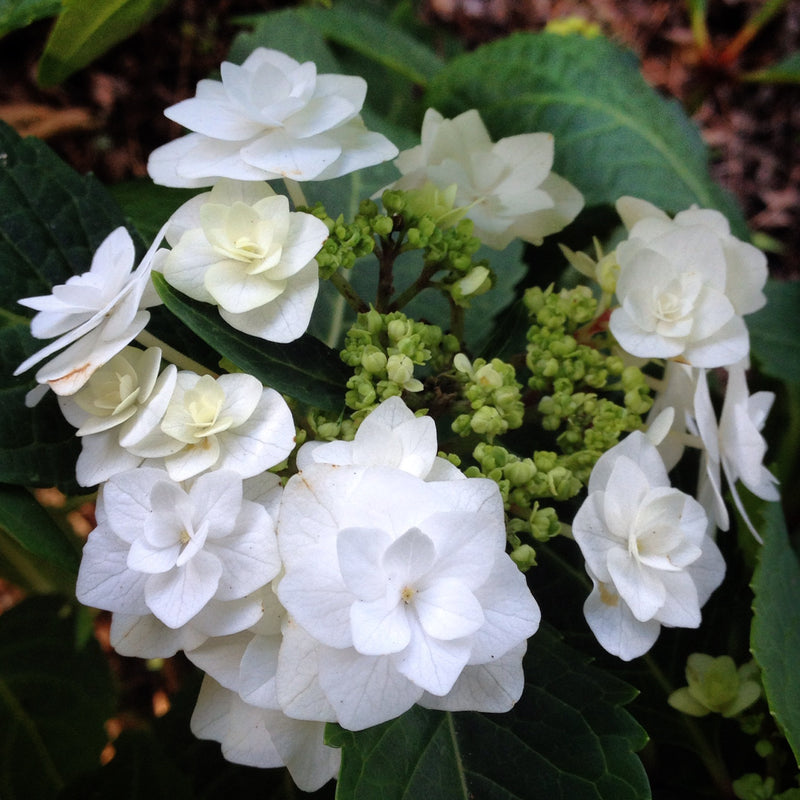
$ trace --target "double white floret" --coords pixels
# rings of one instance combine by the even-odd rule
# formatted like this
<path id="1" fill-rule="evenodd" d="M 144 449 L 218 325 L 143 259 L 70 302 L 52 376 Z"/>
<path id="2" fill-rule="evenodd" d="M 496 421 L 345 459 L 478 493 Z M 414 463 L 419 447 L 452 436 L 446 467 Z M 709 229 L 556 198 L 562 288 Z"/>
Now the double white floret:
<path id="1" fill-rule="evenodd" d="M 583 608 L 586 619 L 602 647 L 626 661 L 646 653 L 657 639 L 661 626 L 695 628 L 701 623 L 700 608 L 724 578 L 725 564 L 717 546 L 707 533 L 707 518 L 703 507 L 692 497 L 671 487 L 664 464 L 655 447 L 642 432 L 634 432 L 599 458 L 590 476 L 587 499 L 575 515 L 572 531 L 586 561 L 586 570 L 595 585 Z"/>
<path id="2" fill-rule="evenodd" d="M 395 163 L 403 176 L 389 187 L 403 190 L 420 189 L 430 182 L 441 190 L 455 189 L 454 207 L 465 209 L 465 215 L 474 222 L 474 233 L 485 245 L 502 250 L 515 238 L 540 245 L 544 237 L 562 229 L 575 218 L 583 206 L 582 194 L 566 180 L 551 172 L 554 152 L 553 136 L 548 133 L 532 133 L 507 137 L 493 143 L 477 110 L 469 110 L 452 119 L 446 119 L 434 109 L 428 109 L 423 120 L 420 145 L 400 153 Z"/>
<path id="3" fill-rule="evenodd" d="M 696 367 L 712 368 L 733 365 L 748 356 L 750 339 L 742 316 L 760 309 L 766 301 L 762 291 L 767 275 L 766 258 L 759 250 L 731 235 L 728 222 L 722 214 L 713 210 L 695 208 L 680 212 L 671 220 L 664 212 L 647 202 L 633 198 L 621 198 L 616 206 L 629 231 L 628 239 L 617 246 L 616 255 L 619 266 L 616 293 L 621 305 L 611 315 L 609 328 L 623 349 L 634 356 L 646 358 L 673 358 Z"/>
<path id="4" fill-rule="evenodd" d="M 44 387 L 49 386 L 57 395 L 71 395 L 78 391 L 98 369 L 126 346 L 144 329 L 150 318 L 147 308 L 161 303 L 150 281 L 153 254 L 161 239 L 161 232 L 138 267 L 134 270 L 135 258 L 134 244 L 127 230 L 121 226 L 107 236 L 95 253 L 89 271 L 68 279 L 66 283 L 54 287 L 51 295 L 24 298 L 18 302 L 38 312 L 31 321 L 31 334 L 37 338 L 58 337 L 22 363 L 13 374 L 18 375 L 49 356 L 62 351 L 37 371 L 35 380 Z M 37 403 L 43 392 L 34 390 L 30 402 Z"/>
<path id="5" fill-rule="evenodd" d="M 156 264 L 171 285 L 194 299 L 218 305 L 221 317 L 234 328 L 269 341 L 288 342 L 300 337 L 308 326 L 319 285 L 317 262 L 314 258 L 328 236 L 328 229 L 323 222 L 310 214 L 290 211 L 287 198 L 274 193 L 267 184 L 221 180 L 211 191 L 200 194 L 181 206 L 170 219 L 165 237 L 173 249 L 159 251 Z"/>
<path id="6" fill-rule="evenodd" d="M 196 95 L 165 110 L 167 116 L 193 132 L 153 151 L 147 169 L 154 182 L 169 186 L 193 188 L 209 186 L 221 178 L 249 181 L 284 179 L 299 181 L 331 179 L 387 160 L 397 155 L 397 148 L 382 135 L 367 130 L 359 114 L 366 96 L 366 82 L 360 77 L 318 73 L 313 62 L 301 63 L 278 51 L 258 47 L 240 66 L 225 61 L 221 66 L 221 81 L 203 80 L 198 83 Z"/>

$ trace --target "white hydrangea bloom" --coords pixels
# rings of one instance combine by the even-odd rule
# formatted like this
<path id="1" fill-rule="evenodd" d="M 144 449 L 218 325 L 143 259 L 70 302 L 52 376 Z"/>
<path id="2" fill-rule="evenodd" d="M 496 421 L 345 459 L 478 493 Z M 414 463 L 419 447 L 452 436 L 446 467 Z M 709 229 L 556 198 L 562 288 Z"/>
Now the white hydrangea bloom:
<path id="1" fill-rule="evenodd" d="M 734 502 L 753 535 L 761 541 L 741 501 L 735 485 L 739 480 L 756 496 L 769 501 L 778 501 L 780 497 L 776 479 L 763 464 L 768 446 L 761 433 L 775 398 L 774 392 L 761 391 L 750 396 L 746 380 L 746 362 L 741 362 L 728 368 L 728 379 L 719 425 L 716 419 L 705 374 L 699 378 L 694 398 L 694 423 L 704 449 L 703 458 L 704 466 L 698 492 L 699 498 L 718 527 L 726 531 L 730 524 L 727 510 L 721 491 L 721 471 L 725 475 Z"/>
<path id="2" fill-rule="evenodd" d="M 291 618 L 284 635 L 276 680 L 279 701 L 289 715 L 322 720 L 334 718 L 347 729 L 357 730 L 391 719 L 429 695 L 445 699 L 462 677 L 454 703 L 459 705 L 469 695 L 475 710 L 508 710 L 522 692 L 522 669 L 515 676 L 517 684 L 499 686 L 480 669 L 515 651 L 513 658 L 521 662 L 522 643 L 538 629 L 540 614 L 523 577 L 505 553 L 505 530 L 502 500 L 495 483 L 482 479 L 427 482 L 404 471 L 385 466 L 351 467 L 314 463 L 290 479 L 284 491 L 278 528 L 285 573 L 276 589 Z M 302 653 L 304 669 L 296 667 Z"/>
<path id="3" fill-rule="evenodd" d="M 158 397 L 157 410 L 147 405 L 136 419 L 136 423 L 126 435 L 120 438 L 120 444 L 130 452 L 145 459 L 161 460 L 174 481 L 186 480 L 212 468 L 233 470 L 242 477 L 251 477 L 282 462 L 293 449 L 295 431 L 292 415 L 285 401 L 277 391 L 264 387 L 255 377 L 245 374 L 225 374 L 216 379 L 186 371 L 177 373 L 174 390 L 162 413 L 162 398 Z"/>
<path id="4" fill-rule="evenodd" d="M 290 211 L 287 198 L 274 193 L 267 184 L 222 180 L 209 191 L 193 198 L 174 212 L 165 236 L 172 249 L 159 251 L 157 265 L 171 285 L 196 300 L 216 304 L 223 319 L 236 329 L 269 341 L 288 342 L 300 337 L 307 329 L 318 290 L 318 266 L 314 258 L 329 234 L 326 225 L 311 214 Z"/>
<path id="5" fill-rule="evenodd" d="M 131 453 L 120 445 L 119 440 L 130 432 L 138 422 L 134 417 L 149 402 L 151 407 L 160 398 L 164 410 L 174 388 L 176 373 L 175 367 L 167 368 L 159 375 L 161 349 L 156 347 L 145 350 L 127 346 L 93 374 L 85 385 L 74 395 L 59 397 L 59 404 L 66 419 L 77 428 L 76 434 L 81 438 L 82 449 L 76 465 L 76 479 L 81 486 L 95 486 L 115 474 L 136 467 L 142 462 L 142 458 Z"/>
<path id="6" fill-rule="evenodd" d="M 148 161 L 148 172 L 156 184 L 192 188 L 210 186 L 220 178 L 263 181 L 284 178 L 296 181 L 331 179 L 387 160 L 397 155 L 397 148 L 382 135 L 367 130 L 359 114 L 366 95 L 366 82 L 360 77 L 318 73 L 313 62 L 299 63 L 282 52 L 258 47 L 240 66 L 224 61 L 221 66 L 221 81 L 201 80 L 194 97 L 167 108 L 165 115 L 193 132 L 155 150 Z"/>
<path id="7" fill-rule="evenodd" d="M 467 111 L 452 119 L 445 119 L 436 109 L 428 109 L 423 120 L 420 145 L 400 153 L 395 163 L 403 176 L 389 187 L 399 189 L 420 189 L 429 182 L 443 190 L 456 186 L 454 206 L 467 208 L 466 216 L 473 221 L 475 235 L 484 243 L 496 249 L 504 249 L 515 237 L 539 245 L 543 237 L 561 230 L 575 218 L 583 206 L 582 194 L 567 181 L 551 172 L 554 151 L 553 136 L 548 133 L 532 133 L 506 137 L 494 144 L 477 110 Z"/>
<path id="8" fill-rule="evenodd" d="M 647 358 L 675 358 L 696 367 L 718 367 L 733 364 L 745 357 L 749 350 L 749 337 L 742 315 L 753 312 L 764 305 L 763 287 L 767 278 L 766 258 L 759 250 L 731 235 L 727 220 L 717 211 L 695 208 L 679 213 L 673 220 L 651 204 L 632 198 L 621 198 L 616 207 L 629 229 L 629 237 L 616 248 L 619 267 L 616 292 L 621 305 L 612 312 L 609 327 L 621 346 L 632 355 Z"/>
<path id="9" fill-rule="evenodd" d="M 381 465 L 400 469 L 424 480 L 452 480 L 465 478 L 462 472 L 450 462 L 436 455 L 438 447 L 436 429 L 433 419 L 427 416 L 417 417 L 399 396 L 395 396 L 383 401 L 360 424 L 353 441 L 307 442 L 297 452 L 297 467 L 302 470 L 313 463 L 366 466 Z"/>
<path id="10" fill-rule="evenodd" d="M 263 768 L 286 766 L 299 789 L 310 792 L 320 788 L 337 775 L 341 760 L 341 751 L 323 744 L 325 723 L 292 719 L 279 710 L 264 708 L 246 703 L 237 693 L 223 687 L 208 676 L 204 679 L 191 722 L 191 730 L 198 738 L 215 740 L 221 743 L 223 756 L 230 762 Z"/>
<path id="11" fill-rule="evenodd" d="M 71 395 L 78 391 L 99 367 L 107 362 L 133 340 L 145 327 L 151 316 L 146 308 L 159 304 L 159 299 L 150 281 L 152 258 L 164 232 L 159 233 L 150 249 L 138 267 L 134 270 L 135 250 L 130 234 L 121 226 L 107 236 L 94 254 L 89 271 L 68 279 L 66 283 L 53 287 L 52 294 L 21 299 L 19 303 L 38 312 L 31 321 L 31 334 L 37 338 L 58 337 L 22 363 L 13 374 L 18 375 L 49 356 L 62 351 L 36 372 L 37 383 L 51 387 L 58 395 Z M 40 391 L 31 398 L 34 404 L 42 396 Z"/>
<path id="12" fill-rule="evenodd" d="M 575 516 L 572 529 L 574 538 L 582 551 L 594 588 L 584 606 L 584 614 L 600 644 L 611 653 L 627 661 L 645 653 L 655 641 L 662 626 L 696 628 L 701 622 L 700 608 L 724 577 L 725 565 L 717 546 L 707 534 L 707 518 L 702 506 L 690 496 L 670 487 L 665 467 L 654 445 L 640 432 L 634 432 L 598 459 L 590 477 L 587 498 Z"/>
<path id="13" fill-rule="evenodd" d="M 84 604 L 133 617 L 152 615 L 169 628 L 178 629 L 198 617 L 211 601 L 239 601 L 268 584 L 281 569 L 273 521 L 264 504 L 245 499 L 241 476 L 223 469 L 201 475 L 187 488 L 173 481 L 164 470 L 143 467 L 114 476 L 102 487 L 97 506 L 97 525 L 85 545 L 76 588 L 77 597 Z"/>

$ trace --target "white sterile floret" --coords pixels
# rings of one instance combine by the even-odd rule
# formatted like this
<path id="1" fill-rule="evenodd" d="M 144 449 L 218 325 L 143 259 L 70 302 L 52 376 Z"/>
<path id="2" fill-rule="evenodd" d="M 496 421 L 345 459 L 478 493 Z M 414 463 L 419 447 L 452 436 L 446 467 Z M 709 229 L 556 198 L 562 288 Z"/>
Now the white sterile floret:
<path id="1" fill-rule="evenodd" d="M 31 321 L 31 334 L 37 338 L 58 337 L 22 363 L 13 374 L 18 375 L 45 358 L 62 350 L 36 373 L 37 383 L 50 386 L 58 395 L 70 395 L 78 391 L 99 367 L 107 362 L 134 339 L 148 323 L 151 314 L 144 309 L 161 303 L 150 281 L 152 257 L 162 237 L 160 233 L 138 267 L 134 269 L 135 251 L 131 235 L 121 226 L 107 236 L 94 254 L 89 271 L 68 279 L 66 283 L 54 287 L 51 295 L 24 298 L 18 302 L 38 312 Z M 37 392 L 32 402 L 37 402 L 42 393 Z"/>
<path id="2" fill-rule="evenodd" d="M 310 465 L 287 482 L 279 514 L 278 535 L 285 572 L 276 591 L 289 614 L 276 677 L 278 699 L 287 714 L 303 718 L 336 721 L 350 730 L 362 729 L 397 716 L 432 695 L 438 707 L 463 707 L 466 697 L 474 710 L 508 710 L 523 692 L 522 670 L 505 669 L 511 683 L 501 684 L 491 677 L 491 664 L 514 651 L 513 659 L 521 663 L 524 641 L 538 629 L 540 613 L 524 579 L 505 552 L 505 530 L 502 498 L 495 483 L 484 478 L 427 482 L 404 471 L 384 466 L 348 467 L 316 463 Z M 447 694 L 457 690 L 450 706 Z"/>
<path id="3" fill-rule="evenodd" d="M 287 766 L 296 784 L 305 791 L 312 791 L 336 775 L 340 761 L 340 751 L 323 745 L 324 723 L 294 719 L 286 716 L 278 705 L 275 680 L 285 612 L 273 592 L 264 592 L 264 614 L 257 624 L 246 631 L 227 636 L 209 638 L 202 645 L 187 652 L 188 658 L 207 673 L 192 719 L 192 731 L 201 738 L 210 738 L 221 742 L 224 756 L 231 761 L 262 767 Z"/>
<path id="4" fill-rule="evenodd" d="M 701 623 L 700 608 L 724 578 L 725 565 L 717 546 L 707 534 L 707 518 L 702 506 L 690 496 L 670 487 L 665 467 L 655 447 L 642 432 L 634 432 L 600 458 L 590 476 L 587 498 L 575 516 L 572 529 L 574 538 L 581 550 L 594 587 L 584 606 L 586 619 L 599 642 L 609 652 L 627 661 L 644 654 L 657 639 L 661 626 L 695 628 Z"/>
<path id="5" fill-rule="evenodd" d="M 156 266 L 171 285 L 196 300 L 216 304 L 223 319 L 236 329 L 270 341 L 289 342 L 301 336 L 307 328 L 318 291 L 318 267 L 315 257 L 328 235 L 326 224 L 310 214 L 290 211 L 287 198 L 274 193 L 267 184 L 221 180 L 211 191 L 197 196 L 179 208 L 171 219 L 165 237 L 173 249 L 159 251 Z"/>
<path id="6" fill-rule="evenodd" d="M 245 499 L 241 477 L 224 469 L 201 475 L 187 488 L 173 481 L 164 470 L 143 467 L 113 476 L 101 489 L 97 507 L 98 525 L 90 535 L 83 552 L 75 593 L 84 604 L 131 616 L 153 615 L 168 628 L 177 629 L 198 617 L 211 601 L 239 601 L 271 582 L 280 568 L 273 520 L 263 504 Z"/>
<path id="7" fill-rule="evenodd" d="M 739 497 L 736 484 L 739 479 L 751 493 L 765 500 L 776 501 L 780 499 L 776 479 L 763 464 L 768 446 L 761 433 L 775 398 L 774 392 L 762 391 L 750 395 L 746 380 L 746 361 L 730 367 L 723 406 L 718 426 L 709 391 L 705 374 L 700 376 L 694 398 L 694 421 L 704 449 L 703 460 L 705 469 L 701 474 L 698 497 L 705 505 L 709 515 L 721 529 L 728 530 L 729 518 L 722 494 L 720 472 L 724 473 L 735 504 L 752 534 L 761 541 Z"/>
<path id="8" fill-rule="evenodd" d="M 286 402 L 277 391 L 264 387 L 255 377 L 245 374 L 225 374 L 216 379 L 186 371 L 178 373 L 174 390 L 164 411 L 150 415 L 149 405 L 144 408 L 139 423 L 125 436 L 120 439 L 120 444 L 133 454 L 146 459 L 161 459 L 173 480 L 185 480 L 210 469 L 227 469 L 235 471 L 242 477 L 251 477 L 282 462 L 293 449 L 295 432 L 293 418 Z"/>
<path id="9" fill-rule="evenodd" d="M 286 766 L 299 789 L 309 792 L 316 791 L 337 775 L 341 761 L 341 750 L 323 744 L 325 723 L 292 719 L 279 710 L 258 707 L 244 702 L 237 693 L 223 687 L 206 675 L 191 720 L 191 730 L 197 738 L 214 740 L 221 743 L 223 756 L 230 762 L 264 768 Z"/>
<path id="10" fill-rule="evenodd" d="M 389 187 L 403 190 L 423 188 L 429 182 L 443 190 L 456 186 L 454 206 L 466 208 L 466 216 L 473 221 L 475 234 L 485 245 L 503 250 L 515 237 L 537 245 L 546 236 L 561 230 L 575 218 L 583 206 L 583 197 L 572 184 L 551 172 L 554 151 L 553 136 L 548 133 L 530 133 L 507 137 L 493 143 L 477 110 L 469 110 L 452 119 L 446 119 L 434 109 L 428 109 L 423 120 L 420 145 L 400 153 L 395 163 L 403 176 Z"/>
<path id="11" fill-rule="evenodd" d="M 376 465 L 395 467 L 425 480 L 451 480 L 464 478 L 463 473 L 446 459 L 437 456 L 437 437 L 435 424 L 432 418 L 425 416 L 417 417 L 400 397 L 395 396 L 384 401 L 367 416 L 359 426 L 353 441 L 307 442 L 297 452 L 297 467 L 302 470 L 312 463 L 367 466 Z"/>
<path id="12" fill-rule="evenodd" d="M 138 466 L 143 459 L 124 449 L 118 441 L 137 425 L 136 415 L 149 402 L 161 397 L 164 404 L 173 391 L 176 373 L 174 367 L 165 369 L 159 376 L 161 349 L 156 347 L 144 351 L 133 347 L 126 347 L 93 374 L 87 383 L 74 395 L 59 397 L 59 404 L 66 419 L 77 428 L 76 434 L 81 438 L 82 449 L 76 465 L 76 479 L 81 486 L 92 486 L 108 479 L 112 475 Z"/>
<path id="13" fill-rule="evenodd" d="M 629 229 L 629 237 L 615 249 L 620 272 L 615 290 L 621 306 L 611 314 L 610 329 L 622 347 L 634 356 L 649 358 L 675 358 L 693 366 L 710 368 L 730 365 L 745 357 L 749 349 L 749 337 L 742 315 L 753 312 L 764 305 L 763 287 L 767 277 L 766 258 L 759 250 L 731 235 L 727 220 L 717 211 L 695 208 L 679 213 L 673 220 L 649 203 L 631 198 L 621 198 L 616 207 Z"/>
<path id="14" fill-rule="evenodd" d="M 296 181 L 331 179 L 387 160 L 397 155 L 397 148 L 382 135 L 367 130 L 359 114 L 366 96 L 366 82 L 360 77 L 318 73 L 313 62 L 300 63 L 276 49 L 257 48 L 241 65 L 225 62 L 221 65 L 221 81 L 203 80 L 198 83 L 195 96 L 169 107 L 164 114 L 192 132 L 155 150 L 150 157 L 147 170 L 154 181 L 163 185 L 192 188 L 210 186 L 220 178 L 263 181 L 284 178 Z"/>

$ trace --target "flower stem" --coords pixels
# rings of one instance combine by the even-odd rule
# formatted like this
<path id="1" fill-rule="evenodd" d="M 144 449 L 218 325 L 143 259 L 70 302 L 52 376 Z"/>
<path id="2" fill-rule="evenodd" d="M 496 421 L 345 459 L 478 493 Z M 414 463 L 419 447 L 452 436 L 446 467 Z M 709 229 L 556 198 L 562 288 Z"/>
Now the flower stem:
<path id="1" fill-rule="evenodd" d="M 431 285 L 431 278 L 439 269 L 439 265 L 435 263 L 427 263 L 417 279 L 391 303 L 390 310 L 400 310 L 422 291 Z"/>
<path id="2" fill-rule="evenodd" d="M 298 182 L 285 178 L 284 179 L 284 184 L 287 192 L 295 208 L 300 207 L 309 207 L 303 190 Z"/>
<path id="3" fill-rule="evenodd" d="M 703 734 L 698 724 L 692 719 L 681 713 L 682 721 L 695 748 L 698 755 L 717 788 L 725 796 L 729 796 L 731 781 L 727 768 L 719 754 L 711 745 Z M 675 688 L 665 675 L 653 657 L 649 654 L 645 654 L 641 659 L 658 685 L 669 695 Z"/>
<path id="4" fill-rule="evenodd" d="M 146 331 L 142 331 L 135 339 L 146 348 L 153 347 L 158 347 L 161 349 L 163 358 L 180 368 L 194 372 L 200 375 L 209 375 L 216 378 L 218 374 L 195 361 L 156 337 L 152 334 Z"/>
<path id="5" fill-rule="evenodd" d="M 369 305 L 364 301 L 345 277 L 337 270 L 329 279 L 347 302 L 357 313 L 361 313 L 369 311 Z"/>

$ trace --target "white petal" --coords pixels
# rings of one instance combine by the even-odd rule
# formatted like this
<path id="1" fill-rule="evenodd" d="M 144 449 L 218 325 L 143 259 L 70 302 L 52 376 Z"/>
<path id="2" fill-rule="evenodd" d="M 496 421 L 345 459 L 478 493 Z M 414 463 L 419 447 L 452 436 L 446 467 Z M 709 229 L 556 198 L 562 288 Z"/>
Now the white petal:
<path id="1" fill-rule="evenodd" d="M 444 641 L 468 636 L 474 633 L 484 624 L 485 620 L 481 605 L 472 592 L 456 577 L 436 581 L 416 593 L 413 599 L 413 606 L 423 630 L 431 637 Z"/>

